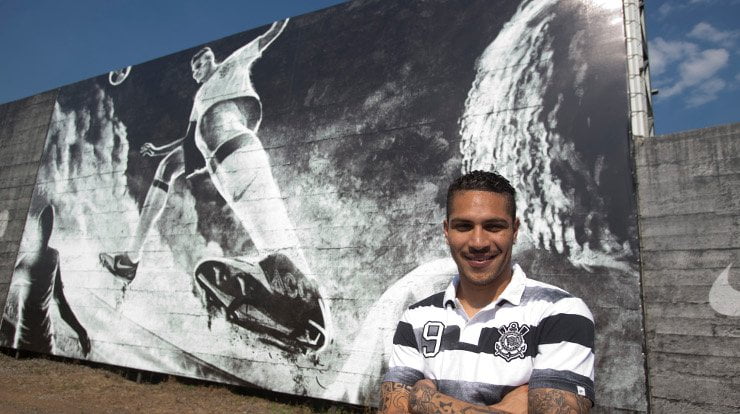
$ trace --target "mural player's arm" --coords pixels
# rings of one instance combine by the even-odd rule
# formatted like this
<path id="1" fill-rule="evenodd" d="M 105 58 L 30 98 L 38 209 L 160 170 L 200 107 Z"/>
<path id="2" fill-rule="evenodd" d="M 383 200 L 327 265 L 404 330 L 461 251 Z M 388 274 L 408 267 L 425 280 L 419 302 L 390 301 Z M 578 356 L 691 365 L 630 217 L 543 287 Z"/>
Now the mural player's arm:
<path id="1" fill-rule="evenodd" d="M 487 406 L 471 404 L 446 395 L 438 391 L 434 382 L 428 379 L 419 380 L 412 388 L 397 382 L 382 382 L 381 387 L 381 403 L 380 412 L 384 414 L 406 413 L 421 414 L 445 412 L 446 413 L 527 413 L 527 392 L 528 388 L 526 384 L 518 387 L 511 391 L 498 403 Z"/>
<path id="2" fill-rule="evenodd" d="M 188 126 L 188 131 L 187 129 L 186 135 L 171 142 L 167 144 L 160 146 L 156 146 L 150 142 L 143 144 L 140 149 L 140 154 L 143 156 L 147 156 L 152 157 L 165 155 L 169 153 L 178 147 L 189 135 L 194 134 L 195 126 L 195 122 L 191 122 Z"/>
<path id="3" fill-rule="evenodd" d="M 286 18 L 285 20 L 274 22 L 272 25 L 266 32 L 254 40 L 255 41 L 259 42 L 258 47 L 260 52 L 264 51 L 282 32 L 290 19 Z"/>
<path id="4" fill-rule="evenodd" d="M 170 153 L 176 149 L 187 139 L 193 140 L 197 126 L 197 121 L 191 121 L 188 126 L 185 136 L 177 139 L 167 144 L 160 146 L 156 146 L 150 142 L 144 143 L 140 149 L 140 155 L 145 156 L 154 157 L 166 155 Z M 187 179 L 191 179 L 197 175 L 207 173 L 207 167 L 202 167 L 192 172 L 186 176 Z"/>
<path id="5" fill-rule="evenodd" d="M 24 276 L 24 272 L 17 272 L 17 269 L 22 266 L 23 262 L 22 260 L 21 263 L 16 268 L 16 274 L 13 281 L 13 288 L 15 289 L 17 297 L 17 322 L 12 347 L 16 349 L 20 349 L 21 342 L 24 329 L 23 325 L 26 318 L 26 312 L 25 305 L 31 294 L 31 288 L 30 283 L 22 279 Z"/>
<path id="6" fill-rule="evenodd" d="M 274 22 L 267 31 L 258 37 L 236 50 L 223 61 L 219 66 L 229 67 L 233 64 L 238 64 L 238 62 L 248 62 L 252 61 L 257 57 L 261 55 L 263 51 L 273 43 L 282 32 L 290 19 L 285 19 L 285 20 Z"/>
<path id="7" fill-rule="evenodd" d="M 63 285 L 61 279 L 60 267 L 57 267 L 55 277 L 53 294 L 59 310 L 60 315 L 65 322 L 77 333 L 84 356 L 88 355 L 91 349 L 91 344 L 87 333 L 85 329 L 79 322 L 67 301 L 63 291 Z"/>

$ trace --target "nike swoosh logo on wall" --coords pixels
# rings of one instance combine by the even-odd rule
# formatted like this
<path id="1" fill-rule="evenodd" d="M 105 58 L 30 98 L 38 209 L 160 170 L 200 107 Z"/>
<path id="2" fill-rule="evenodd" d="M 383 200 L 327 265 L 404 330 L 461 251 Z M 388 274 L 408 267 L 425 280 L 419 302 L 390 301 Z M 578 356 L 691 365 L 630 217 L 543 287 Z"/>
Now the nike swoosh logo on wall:
<path id="1" fill-rule="evenodd" d="M 732 265 L 730 263 L 718 277 L 713 284 L 709 293 L 709 304 L 714 311 L 723 315 L 740 317 L 740 291 L 735 290 L 729 283 L 729 276 Z"/>

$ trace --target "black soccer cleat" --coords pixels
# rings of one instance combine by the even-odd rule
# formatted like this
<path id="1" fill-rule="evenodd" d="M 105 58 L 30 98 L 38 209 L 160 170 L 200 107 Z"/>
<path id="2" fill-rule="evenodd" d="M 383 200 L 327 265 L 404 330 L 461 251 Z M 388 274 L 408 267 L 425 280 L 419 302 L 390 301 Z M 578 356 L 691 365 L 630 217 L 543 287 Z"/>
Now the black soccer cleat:
<path id="1" fill-rule="evenodd" d="M 283 254 L 271 254 L 258 262 L 252 258 L 232 257 L 206 258 L 197 265 L 195 271 L 196 281 L 205 290 L 208 303 L 224 310 L 227 320 L 248 329 L 268 335 L 276 342 L 304 352 L 318 354 L 322 352 L 332 343 L 333 339 L 329 309 L 321 295 L 315 281 L 308 278 Z M 266 319 L 255 318 L 250 309 L 258 310 Z"/>

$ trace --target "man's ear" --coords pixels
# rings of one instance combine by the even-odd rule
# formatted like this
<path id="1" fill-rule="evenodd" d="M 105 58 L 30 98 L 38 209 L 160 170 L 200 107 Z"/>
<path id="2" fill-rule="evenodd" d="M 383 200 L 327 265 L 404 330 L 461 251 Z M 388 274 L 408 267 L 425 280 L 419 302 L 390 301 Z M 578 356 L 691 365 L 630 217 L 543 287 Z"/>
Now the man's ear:
<path id="1" fill-rule="evenodd" d="M 450 245 L 449 244 L 449 237 L 448 232 L 449 228 L 449 224 L 447 219 L 443 220 L 443 227 L 445 238 L 446 244 Z"/>
<path id="2" fill-rule="evenodd" d="M 513 225 L 513 230 L 514 236 L 513 234 L 514 239 L 514 243 L 516 243 L 519 229 L 520 225 L 520 221 L 518 217 L 516 218 L 515 219 Z"/>

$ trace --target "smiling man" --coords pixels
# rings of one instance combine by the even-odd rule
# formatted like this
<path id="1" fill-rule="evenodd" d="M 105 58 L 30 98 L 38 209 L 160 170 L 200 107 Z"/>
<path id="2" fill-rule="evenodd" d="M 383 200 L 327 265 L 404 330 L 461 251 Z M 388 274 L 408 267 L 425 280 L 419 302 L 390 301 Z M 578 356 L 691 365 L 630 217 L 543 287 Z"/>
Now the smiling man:
<path id="1" fill-rule="evenodd" d="M 447 191 L 447 217 L 443 224 L 445 236 L 459 273 L 445 291 L 431 296 L 409 307 L 399 323 L 393 341 L 393 351 L 388 370 L 382 383 L 381 413 L 494 412 L 567 413 L 587 413 L 594 402 L 594 319 L 583 301 L 556 287 L 529 279 L 518 265 L 512 263 L 512 250 L 518 233 L 519 221 L 516 215 L 515 190 L 504 177 L 492 172 L 474 171 L 455 180 Z"/>

